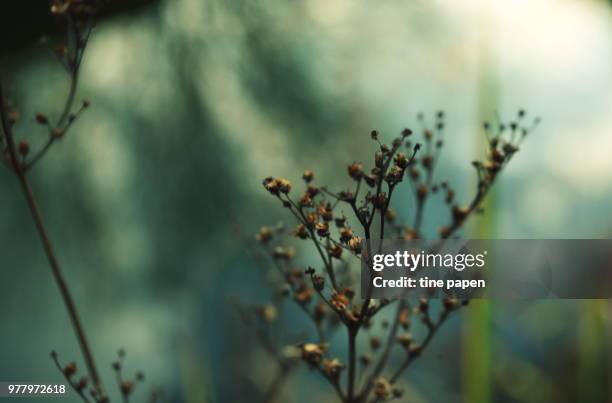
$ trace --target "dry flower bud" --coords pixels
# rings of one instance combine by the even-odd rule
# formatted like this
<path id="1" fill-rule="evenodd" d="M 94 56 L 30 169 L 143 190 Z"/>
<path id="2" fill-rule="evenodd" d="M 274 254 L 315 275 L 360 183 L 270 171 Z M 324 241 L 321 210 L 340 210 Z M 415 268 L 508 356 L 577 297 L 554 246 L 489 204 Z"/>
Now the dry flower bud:
<path id="1" fill-rule="evenodd" d="M 386 207 L 387 200 L 387 196 L 385 192 L 379 192 L 372 200 L 372 202 L 375 208 L 380 209 Z"/>
<path id="2" fill-rule="evenodd" d="M 70 362 L 63 368 L 63 372 L 66 377 L 69 378 L 76 373 L 77 369 L 76 363 L 72 362 Z"/>
<path id="3" fill-rule="evenodd" d="M 316 364 L 320 362 L 323 356 L 327 350 L 327 346 L 323 344 L 307 343 L 301 346 L 301 355 L 304 360 L 311 364 Z"/>
<path id="4" fill-rule="evenodd" d="M 82 391 L 86 388 L 88 383 L 88 379 L 86 377 L 82 377 L 74 386 L 77 391 Z"/>
<path id="5" fill-rule="evenodd" d="M 258 311 L 259 316 L 266 322 L 271 322 L 275 320 L 278 314 L 277 309 L 272 305 L 266 305 L 261 307 Z"/>
<path id="6" fill-rule="evenodd" d="M 121 393 L 125 396 L 129 395 L 133 392 L 134 388 L 134 386 L 133 382 L 126 381 L 122 381 L 120 386 L 121 390 Z"/>
<path id="7" fill-rule="evenodd" d="M 305 239 L 308 237 L 308 233 L 304 225 L 302 224 L 298 224 L 293 233 L 295 236 L 301 239 Z"/>
<path id="8" fill-rule="evenodd" d="M 266 244 L 271 240 L 273 236 L 273 232 L 272 229 L 266 226 L 262 226 L 259 232 L 255 235 L 256 240 L 264 244 Z"/>
<path id="9" fill-rule="evenodd" d="M 420 184 L 417 189 L 417 197 L 421 200 L 422 200 L 427 196 L 428 190 L 427 186 L 424 184 Z"/>
<path id="10" fill-rule="evenodd" d="M 330 301 L 332 306 L 336 309 L 340 311 L 341 311 L 345 310 L 350 302 L 348 297 L 342 292 L 334 292 L 331 297 Z"/>
<path id="11" fill-rule="evenodd" d="M 281 246 L 279 246 L 274 249 L 273 256 L 277 259 L 289 260 L 293 258 L 295 255 L 295 249 L 291 247 L 285 248 Z"/>
<path id="12" fill-rule="evenodd" d="M 355 180 L 358 181 L 363 177 L 363 165 L 360 163 L 355 162 L 351 164 L 347 168 L 349 176 Z"/>
<path id="13" fill-rule="evenodd" d="M 302 207 L 312 207 L 313 203 L 313 201 L 310 195 L 307 192 L 303 194 L 298 201 L 299 205 Z"/>
<path id="14" fill-rule="evenodd" d="M 314 292 L 313 288 L 308 287 L 304 287 L 298 291 L 295 295 L 295 301 L 303 305 L 309 303 L 312 299 L 313 294 Z"/>
<path id="15" fill-rule="evenodd" d="M 370 134 L 371 138 L 374 140 L 378 140 L 379 134 L 377 130 L 372 130 Z"/>
<path id="16" fill-rule="evenodd" d="M 312 281 L 314 289 L 320 292 L 321 291 L 324 289 L 325 281 L 323 277 L 315 274 L 315 275 L 312 276 Z"/>
<path id="17" fill-rule="evenodd" d="M 291 184 L 289 180 L 282 178 L 278 178 L 277 180 L 280 191 L 285 194 L 288 194 L 291 190 L 292 185 Z"/>
<path id="18" fill-rule="evenodd" d="M 404 308 L 400 314 L 398 320 L 400 325 L 407 331 L 410 327 L 410 309 L 406 308 Z"/>
<path id="19" fill-rule="evenodd" d="M 35 119 L 38 124 L 45 125 L 48 123 L 48 119 L 46 115 L 40 112 L 35 115 Z"/>
<path id="20" fill-rule="evenodd" d="M 382 152 L 378 151 L 375 154 L 375 166 L 379 168 L 382 168 L 384 163 L 384 157 Z"/>
<path id="21" fill-rule="evenodd" d="M 412 132 L 410 129 L 406 128 L 404 129 L 403 129 L 401 134 L 404 138 L 409 136 L 413 133 Z"/>
<path id="22" fill-rule="evenodd" d="M 24 140 L 23 140 L 19 142 L 18 147 L 18 153 L 24 157 L 28 154 L 30 150 L 30 146 L 28 142 Z"/>
<path id="23" fill-rule="evenodd" d="M 409 170 L 409 174 L 411 178 L 415 181 L 419 179 L 420 175 L 419 169 L 413 168 Z"/>
<path id="24" fill-rule="evenodd" d="M 263 184 L 264 188 L 272 194 L 274 195 L 278 195 L 279 193 L 279 187 L 277 181 L 272 177 L 268 177 L 263 180 Z"/>
<path id="25" fill-rule="evenodd" d="M 340 373 L 344 366 L 339 360 L 334 358 L 335 359 L 324 359 L 322 363 L 323 371 L 326 375 L 328 377 L 333 379 L 337 379 L 339 377 Z"/>
<path id="26" fill-rule="evenodd" d="M 452 211 L 453 219 L 455 222 L 460 223 L 466 218 L 469 212 L 470 211 L 466 208 L 462 208 L 456 205 L 454 205 Z"/>
<path id="27" fill-rule="evenodd" d="M 412 343 L 412 338 L 410 334 L 404 334 L 406 335 L 401 335 L 397 337 L 397 342 L 404 348 L 408 350 L 410 347 Z"/>
<path id="28" fill-rule="evenodd" d="M 341 191 L 338 196 L 339 196 L 340 200 L 347 202 L 351 202 L 355 200 L 355 196 L 352 192 L 348 191 Z"/>
<path id="29" fill-rule="evenodd" d="M 311 185 L 310 184 L 307 188 L 306 192 L 310 195 L 311 198 L 314 198 L 319 192 L 319 188 L 315 186 Z"/>
<path id="30" fill-rule="evenodd" d="M 374 387 L 374 393 L 378 399 L 382 399 L 383 400 L 387 399 L 391 396 L 392 392 L 392 387 L 390 383 L 385 377 L 380 377 L 375 380 Z"/>
<path id="31" fill-rule="evenodd" d="M 353 231 L 348 227 L 343 227 L 340 232 L 340 239 L 341 241 L 346 243 L 347 242 L 353 237 Z"/>
<path id="32" fill-rule="evenodd" d="M 376 336 L 372 336 L 370 339 L 370 346 L 372 350 L 376 350 L 381 346 L 381 342 L 380 338 Z"/>
<path id="33" fill-rule="evenodd" d="M 449 311 L 454 309 L 458 305 L 458 301 L 457 299 L 453 297 L 454 298 L 449 297 L 445 297 L 443 300 L 443 304 L 445 308 L 445 309 Z"/>
<path id="34" fill-rule="evenodd" d="M 319 215 L 324 221 L 328 222 L 332 220 L 333 218 L 333 214 L 330 203 L 323 204 L 323 203 L 318 206 L 318 207 L 317 211 Z"/>
<path id="35" fill-rule="evenodd" d="M 329 245 L 328 250 L 331 256 L 335 258 L 340 259 L 342 254 L 343 249 L 342 248 L 340 245 L 334 243 Z"/>
<path id="36" fill-rule="evenodd" d="M 325 317 L 327 311 L 326 304 L 322 302 L 321 302 L 316 305 L 316 306 L 313 313 L 314 317 L 314 319 L 318 322 L 322 321 Z"/>
<path id="37" fill-rule="evenodd" d="M 314 175 L 313 171 L 309 170 L 305 170 L 302 175 L 302 179 L 307 183 L 309 183 L 313 180 L 314 176 Z"/>
<path id="38" fill-rule="evenodd" d="M 398 166 L 394 166 L 389 169 L 389 170 L 386 177 L 387 182 L 391 184 L 396 184 L 400 182 L 403 178 L 404 170 Z"/>
<path id="39" fill-rule="evenodd" d="M 329 225 L 325 222 L 320 222 L 316 224 L 315 228 L 318 235 L 322 237 L 327 237 L 329 234 Z"/>
<path id="40" fill-rule="evenodd" d="M 370 365 L 372 360 L 370 355 L 368 354 L 362 354 L 359 358 L 360 361 L 363 366 L 368 366 Z"/>
<path id="41" fill-rule="evenodd" d="M 357 254 L 361 253 L 362 249 L 362 244 L 361 239 L 359 236 L 355 236 L 348 241 L 348 246 L 353 252 Z"/>
<path id="42" fill-rule="evenodd" d="M 311 212 L 306 215 L 306 222 L 309 227 L 312 228 L 315 226 L 318 221 L 318 216 L 315 212 Z"/>
<path id="43" fill-rule="evenodd" d="M 363 177 L 367 185 L 371 187 L 375 186 L 378 180 L 378 176 L 373 174 L 369 174 L 371 175 L 364 175 L 364 177 Z"/>
<path id="44" fill-rule="evenodd" d="M 338 228 L 343 228 L 346 224 L 346 217 L 342 216 L 340 217 L 336 217 L 335 219 L 335 223 Z"/>
<path id="45" fill-rule="evenodd" d="M 401 152 L 400 152 L 395 155 L 394 159 L 395 165 L 403 169 L 407 167 L 409 161 L 405 153 Z"/>

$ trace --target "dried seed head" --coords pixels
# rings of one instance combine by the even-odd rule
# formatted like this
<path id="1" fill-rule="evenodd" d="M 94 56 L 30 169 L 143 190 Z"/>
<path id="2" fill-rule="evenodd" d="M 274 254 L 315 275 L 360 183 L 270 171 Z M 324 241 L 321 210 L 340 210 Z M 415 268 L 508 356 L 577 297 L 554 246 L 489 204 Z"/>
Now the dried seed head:
<path id="1" fill-rule="evenodd" d="M 396 166 L 403 169 L 407 167 L 409 161 L 405 153 L 401 152 L 400 152 L 395 155 L 394 160 Z"/>
<path id="2" fill-rule="evenodd" d="M 311 198 L 314 198 L 319 192 L 319 188 L 315 186 L 311 185 L 310 184 L 307 188 L 306 192 L 310 195 Z"/>
<path id="3" fill-rule="evenodd" d="M 370 346 L 372 350 L 376 351 L 381 345 L 382 344 L 380 338 L 376 336 L 372 336 L 370 339 Z"/>
<path id="4" fill-rule="evenodd" d="M 28 142 L 24 140 L 23 140 L 19 142 L 18 146 L 18 150 L 19 154 L 23 156 L 23 157 L 27 156 L 30 150 L 30 146 Z"/>
<path id="5" fill-rule="evenodd" d="M 401 168 L 398 166 L 394 166 L 389 169 L 389 170 L 386 176 L 386 181 L 390 184 L 396 184 L 402 181 L 404 172 L 403 168 Z"/>
<path id="6" fill-rule="evenodd" d="M 351 164 L 347 168 L 349 176 L 355 180 L 358 181 L 363 177 L 363 165 L 360 163 L 355 162 Z"/>
<path id="7" fill-rule="evenodd" d="M 419 200 L 422 200 L 427 196 L 428 190 L 427 186 L 424 184 L 420 184 L 417 189 L 417 196 Z"/>
<path id="8" fill-rule="evenodd" d="M 292 186 L 290 181 L 284 178 L 280 178 L 278 179 L 277 179 L 280 191 L 285 194 L 288 194 L 291 190 Z"/>
<path id="9" fill-rule="evenodd" d="M 321 291 L 324 289 L 325 281 L 323 277 L 315 274 L 315 275 L 312 276 L 312 281 L 314 289 L 320 292 Z"/>
<path id="10" fill-rule="evenodd" d="M 308 184 L 309 183 L 313 180 L 314 176 L 314 172 L 310 170 L 306 170 L 302 175 L 302 179 Z"/>
<path id="11" fill-rule="evenodd" d="M 266 322 L 272 322 L 277 318 L 278 314 L 276 307 L 272 305 L 264 305 L 258 309 L 258 313 L 262 320 Z"/>
<path id="12" fill-rule="evenodd" d="M 77 367 L 75 362 L 70 362 L 63 368 L 63 372 L 66 377 L 69 378 L 75 374 L 77 370 Z"/>
<path id="13" fill-rule="evenodd" d="M 45 125 L 48 123 L 48 119 L 46 115 L 40 112 L 35 115 L 35 119 L 38 124 Z"/>
<path id="14" fill-rule="evenodd" d="M 346 217 L 342 216 L 340 217 L 336 217 L 335 219 L 335 223 L 338 228 L 342 228 L 345 227 L 346 223 Z"/>
<path id="15" fill-rule="evenodd" d="M 382 399 L 383 400 L 387 399 L 391 396 L 392 392 L 392 387 L 390 383 L 385 377 L 380 377 L 375 380 L 374 387 L 374 393 L 378 399 Z"/>
<path id="16" fill-rule="evenodd" d="M 318 235 L 322 237 L 327 237 L 329 234 L 329 225 L 325 222 L 319 222 L 315 225 L 315 229 Z"/>
<path id="17" fill-rule="evenodd" d="M 337 259 L 340 259 L 342 254 L 343 249 L 342 248 L 340 245 L 334 243 L 329 245 L 328 250 L 331 256 Z"/>
<path id="18" fill-rule="evenodd" d="M 82 391 L 86 388 L 88 383 L 88 379 L 86 377 L 82 377 L 74 386 L 77 391 Z"/>
<path id="19" fill-rule="evenodd" d="M 397 337 L 397 342 L 404 348 L 408 350 L 410 347 L 412 343 L 412 338 L 410 334 L 405 334 Z"/>
<path id="20" fill-rule="evenodd" d="M 334 292 L 331 297 L 330 301 L 332 306 L 337 310 L 341 311 L 345 310 L 350 302 L 348 297 L 346 296 L 344 292 Z"/>
<path id="21" fill-rule="evenodd" d="M 362 249 L 362 244 L 361 239 L 359 236 L 355 236 L 348 241 L 348 246 L 353 252 L 357 254 L 361 253 Z"/>
<path id="22" fill-rule="evenodd" d="M 261 242 L 263 244 L 267 244 L 271 240 L 273 236 L 273 232 L 272 229 L 266 226 L 262 226 L 259 231 L 256 235 L 255 237 L 257 241 Z"/>
<path id="23" fill-rule="evenodd" d="M 298 202 L 301 207 L 312 207 L 313 205 L 313 201 L 309 193 L 307 192 L 305 192 L 300 198 Z"/>
<path id="24" fill-rule="evenodd" d="M 343 227 L 340 232 L 340 240 L 345 243 L 346 243 L 351 239 L 353 238 L 353 231 L 348 227 Z"/>
<path id="25" fill-rule="evenodd" d="M 301 239 L 305 239 L 308 237 L 308 233 L 304 225 L 302 224 L 298 224 L 293 233 L 295 236 Z"/>
<path id="26" fill-rule="evenodd" d="M 274 195 L 278 195 L 279 193 L 279 189 L 277 181 L 272 177 L 267 177 L 262 182 L 265 189 Z"/>
<path id="27" fill-rule="evenodd" d="M 344 366 L 339 360 L 334 358 L 335 359 L 324 359 L 322 363 L 323 372 L 327 375 L 326 376 L 332 379 L 337 379 L 339 376 Z"/>
<path id="28" fill-rule="evenodd" d="M 318 206 L 318 207 L 317 211 L 319 215 L 324 221 L 328 222 L 332 220 L 333 220 L 333 212 L 330 204 L 328 203 L 323 203 Z"/>
<path id="29" fill-rule="evenodd" d="M 124 396 L 128 396 L 129 395 L 133 392 L 134 388 L 134 383 L 132 382 L 127 381 L 123 381 L 120 386 L 121 390 L 121 392 Z"/>
<path id="30" fill-rule="evenodd" d="M 327 346 L 323 344 L 310 343 L 306 343 L 301 346 L 301 355 L 304 360 L 311 364 L 316 364 L 320 362 L 327 350 Z"/>
<path id="31" fill-rule="evenodd" d="M 371 356 L 368 354 L 362 354 L 359 358 L 360 363 L 364 366 L 366 366 L 366 367 L 370 365 L 372 360 Z"/>
<path id="32" fill-rule="evenodd" d="M 314 293 L 314 289 L 310 287 L 304 287 L 303 288 L 296 292 L 294 298 L 296 302 L 302 305 L 308 304 L 312 299 Z"/>

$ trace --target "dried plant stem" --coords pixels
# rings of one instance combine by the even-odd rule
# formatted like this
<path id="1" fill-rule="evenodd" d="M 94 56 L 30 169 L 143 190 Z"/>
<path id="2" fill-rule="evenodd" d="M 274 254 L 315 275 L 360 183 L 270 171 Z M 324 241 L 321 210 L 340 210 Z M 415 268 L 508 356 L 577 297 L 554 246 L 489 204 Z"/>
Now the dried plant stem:
<path id="1" fill-rule="evenodd" d="M 102 385 L 87 338 L 78 313 L 77 308 L 61 269 L 52 245 L 39 208 L 31 187 L 23 167 L 19 160 L 14 139 L 12 133 L 12 129 L 7 116 L 7 110 L 1 85 L 0 87 L 0 112 L 2 125 L 13 170 L 18 179 L 30 211 L 51 268 L 52 275 L 59 289 L 64 304 L 67 310 L 79 344 L 89 375 L 97 392 L 101 395 L 103 395 Z"/>

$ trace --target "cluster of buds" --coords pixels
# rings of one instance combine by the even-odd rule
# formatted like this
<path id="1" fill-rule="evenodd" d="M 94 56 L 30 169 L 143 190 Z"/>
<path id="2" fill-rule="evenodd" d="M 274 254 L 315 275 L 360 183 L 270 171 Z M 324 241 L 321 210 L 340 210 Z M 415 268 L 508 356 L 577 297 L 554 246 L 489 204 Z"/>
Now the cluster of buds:
<path id="1" fill-rule="evenodd" d="M 108 403 L 110 398 L 101 390 L 95 386 L 89 387 L 89 378 L 86 376 L 79 376 L 77 366 L 75 362 L 70 362 L 64 365 L 60 364 L 57 352 L 53 351 L 51 353 L 51 357 L 59 371 L 63 374 L 66 380 L 76 393 L 85 399 L 86 393 L 97 403 Z"/>
<path id="2" fill-rule="evenodd" d="M 360 330 L 372 332 L 376 322 L 374 316 L 391 302 L 387 300 L 378 302 L 365 295 L 363 304 L 354 303 L 353 278 L 349 272 L 349 258 L 366 254 L 370 255 L 380 242 L 392 233 L 394 237 L 411 240 L 422 238 L 422 221 L 427 200 L 432 194 L 441 194 L 451 213 L 451 224 L 440 229 L 440 237 L 446 238 L 454 234 L 478 208 L 499 173 L 517 151 L 521 142 L 537 123 L 529 127 L 522 126 L 526 113 L 519 110 L 516 122 L 496 126 L 499 132 L 493 134 L 493 125 L 488 124 L 484 126 L 489 140 L 487 156 L 485 162 L 473 162 L 479 176 L 478 191 L 473 201 L 464 206 L 456 201 L 456 191 L 446 182 L 435 182 L 434 173 L 444 144 L 445 128 L 445 115 L 442 111 L 435 114 L 433 124 L 427 124 L 424 115 L 419 114 L 418 119 L 421 125 L 422 143 L 409 141 L 413 131 L 406 129 L 388 144 L 382 142 L 380 133 L 374 130 L 369 135 L 378 145 L 371 168 L 366 168 L 363 163 L 355 161 L 345 166 L 352 188 L 334 192 L 325 187 L 315 185 L 315 173 L 309 169 L 301 175 L 306 188 L 296 198 L 291 195 L 292 185 L 287 179 L 272 177 L 264 178 L 263 185 L 268 192 L 276 197 L 298 222 L 291 233 L 294 237 L 310 242 L 321 259 L 321 271 L 311 267 L 302 272 L 283 265 L 284 279 L 293 293 L 295 301 L 315 322 L 320 342 L 299 345 L 301 358 L 331 380 L 342 399 L 368 401 L 373 393 L 376 401 L 385 401 L 400 398 L 403 392 L 393 386 L 399 374 L 411 361 L 419 356 L 450 313 L 467 303 L 452 297 L 443 298 L 440 303 L 443 309 L 431 309 L 427 293 L 410 308 L 406 299 L 400 299 L 392 326 L 387 318 L 380 320 L 382 330 L 391 333 L 384 339 L 369 333 L 369 352 L 352 352 L 348 361 L 348 377 L 356 377 L 356 358 L 364 368 L 376 361 L 361 392 L 355 390 L 355 378 L 349 379 L 347 394 L 343 393 L 337 380 L 345 366 L 338 359 L 325 357 L 327 350 L 322 323 L 324 318 L 335 318 L 348 329 L 349 337 L 356 338 Z M 404 223 L 398 219 L 398 214 L 390 207 L 396 187 L 406 178 L 411 182 L 415 200 L 414 222 Z M 388 354 L 393 344 L 399 344 L 405 352 L 406 363 L 390 380 L 380 376 L 387 365 Z M 274 230 L 260 230 L 257 240 L 269 250 L 274 237 Z M 424 327 L 427 333 L 422 340 L 412 338 L 413 315 L 417 326 Z M 505 132 L 511 134 L 509 140 L 501 136 Z M 304 273 L 310 278 L 310 285 L 305 280 Z M 349 346 L 357 345 L 354 338 Z M 348 219 L 345 215 L 346 211 L 352 214 Z"/>
<path id="3" fill-rule="evenodd" d="M 282 193 L 283 194 L 287 194 L 291 191 L 292 185 L 290 181 L 284 178 L 278 178 L 268 177 L 264 179 L 263 184 L 266 190 L 267 190 L 272 194 L 277 196 Z"/>
<path id="4" fill-rule="evenodd" d="M 116 374 L 116 377 L 118 384 L 119 389 L 125 401 L 134 393 L 137 383 L 143 382 L 145 378 L 143 372 L 137 371 L 133 378 L 134 379 L 124 379 L 123 374 L 124 364 L 126 353 L 124 349 L 119 349 L 117 353 L 117 360 L 112 363 L 112 367 Z"/>

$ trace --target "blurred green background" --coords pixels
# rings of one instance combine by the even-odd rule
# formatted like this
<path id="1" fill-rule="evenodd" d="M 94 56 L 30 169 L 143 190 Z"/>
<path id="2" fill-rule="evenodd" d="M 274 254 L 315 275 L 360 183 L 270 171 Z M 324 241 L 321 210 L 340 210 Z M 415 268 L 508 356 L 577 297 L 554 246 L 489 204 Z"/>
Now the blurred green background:
<path id="1" fill-rule="evenodd" d="M 145 370 L 149 385 L 163 387 L 171 401 L 256 402 L 261 389 L 271 378 L 274 368 L 236 313 L 230 298 L 257 304 L 268 299 L 265 279 L 234 230 L 252 234 L 262 225 L 290 219 L 261 188 L 261 178 L 274 174 L 297 181 L 303 169 L 314 169 L 318 178 L 339 189 L 346 182 L 345 165 L 355 160 L 369 161 L 373 148 L 367 134 L 375 127 L 389 140 L 404 127 L 417 127 L 416 114 L 444 110 L 448 118 L 447 143 L 437 177 L 457 184 L 461 200 L 471 195 L 471 160 L 485 152 L 481 120 L 512 116 L 520 107 L 544 119 L 500 180 L 485 218 L 475 221 L 470 235 L 498 238 L 609 238 L 612 228 L 612 8 L 608 1 L 587 0 L 445 1 L 401 1 L 373 2 L 342 0 L 244 2 L 233 0 L 126 1 L 109 9 L 96 28 L 85 58 L 78 95 L 92 99 L 92 106 L 71 132 L 32 173 L 33 184 L 108 385 L 112 383 L 111 363 L 119 346 L 128 351 L 128 368 Z M 612 306 L 609 301 L 542 301 L 538 302 L 478 304 L 454 318 L 404 379 L 412 402 L 612 402 Z M 4 169 L 0 178 L 0 380 L 61 381 L 48 355 L 53 348 L 66 360 L 79 358 L 76 343 L 16 180 Z M 17 130 L 35 144 L 43 143 L 45 132 L 33 122 L 35 111 L 57 116 L 67 89 L 67 77 L 36 38 L 54 29 L 43 1 L 3 6 L 0 69 L 8 94 L 23 114 Z M 329 388 L 303 368 L 284 387 L 282 402 L 333 402 Z M 411 214 L 411 193 L 407 186 L 393 206 L 403 215 Z M 446 211 L 436 205 L 427 211 L 431 230 L 447 220 Z M 297 330 L 304 321 L 298 311 L 289 310 L 288 327 Z"/>

